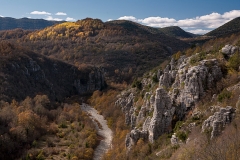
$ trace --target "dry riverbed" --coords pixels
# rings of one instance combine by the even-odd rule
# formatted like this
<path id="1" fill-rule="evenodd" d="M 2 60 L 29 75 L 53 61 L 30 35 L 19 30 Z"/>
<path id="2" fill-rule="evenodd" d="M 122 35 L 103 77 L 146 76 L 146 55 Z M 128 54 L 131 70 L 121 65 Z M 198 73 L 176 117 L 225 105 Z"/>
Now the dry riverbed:
<path id="1" fill-rule="evenodd" d="M 98 114 L 98 111 L 95 109 L 86 104 L 83 103 L 81 106 L 81 109 L 89 114 L 93 121 L 96 127 L 97 133 L 99 135 L 104 138 L 100 141 L 100 143 L 97 147 L 94 152 L 94 160 L 98 160 L 102 158 L 103 154 L 107 152 L 107 150 L 111 148 L 112 136 L 112 130 L 108 127 L 107 122 L 102 115 Z"/>

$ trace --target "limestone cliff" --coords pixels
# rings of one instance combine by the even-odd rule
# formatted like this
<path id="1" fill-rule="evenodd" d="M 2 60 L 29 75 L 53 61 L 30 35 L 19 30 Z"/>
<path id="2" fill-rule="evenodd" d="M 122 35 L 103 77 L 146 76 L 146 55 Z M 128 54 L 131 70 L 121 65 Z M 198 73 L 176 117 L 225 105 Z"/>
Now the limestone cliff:
<path id="1" fill-rule="evenodd" d="M 143 98 L 143 103 L 137 115 L 137 108 L 134 102 L 134 95 L 137 91 L 129 90 L 127 95 L 122 94 L 119 98 L 115 105 L 121 106 L 126 116 L 126 124 L 130 125 L 133 129 L 126 139 L 126 146 L 129 147 L 137 142 L 138 138 L 148 139 L 151 143 L 155 140 L 161 135 L 172 131 L 173 120 L 174 118 L 179 120 L 183 119 L 188 111 L 193 109 L 195 105 L 205 94 L 207 89 L 215 86 L 216 82 L 222 78 L 223 74 L 219 63 L 217 59 L 208 59 L 202 60 L 197 63 L 191 63 L 192 61 L 198 54 L 188 57 L 183 56 L 177 61 L 172 60 L 166 67 L 163 71 L 158 71 L 159 83 L 158 87 L 155 92 L 146 92 Z M 145 84 L 146 80 L 141 84 L 147 85 L 152 85 L 152 82 Z"/>
<path id="2" fill-rule="evenodd" d="M 223 129 L 227 124 L 231 123 L 231 122 L 235 116 L 235 109 L 234 109 L 230 106 L 225 107 L 227 108 L 220 108 L 219 111 L 214 113 L 215 114 L 211 116 L 206 120 L 205 120 L 202 126 L 202 131 L 205 131 L 206 129 L 211 130 L 211 138 L 214 138 L 221 134 L 221 133 Z"/>

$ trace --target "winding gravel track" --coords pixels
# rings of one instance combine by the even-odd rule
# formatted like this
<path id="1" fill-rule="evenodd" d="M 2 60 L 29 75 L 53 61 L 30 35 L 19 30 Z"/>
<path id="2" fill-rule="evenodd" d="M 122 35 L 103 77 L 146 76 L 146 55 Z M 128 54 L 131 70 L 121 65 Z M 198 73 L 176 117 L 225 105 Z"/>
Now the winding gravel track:
<path id="1" fill-rule="evenodd" d="M 93 159 L 96 160 L 100 160 L 102 158 L 103 154 L 107 152 L 107 150 L 111 148 L 112 138 L 112 130 L 108 127 L 107 122 L 102 115 L 99 115 L 97 110 L 96 110 L 88 105 L 83 103 L 81 106 L 81 109 L 89 114 L 93 121 L 96 127 L 98 135 L 102 136 L 103 138 L 103 140 L 101 140 L 99 145 L 97 147 L 94 152 L 94 156 Z M 99 124 L 95 122 L 98 121 L 99 123 Z M 100 124 L 101 126 L 98 125 Z"/>

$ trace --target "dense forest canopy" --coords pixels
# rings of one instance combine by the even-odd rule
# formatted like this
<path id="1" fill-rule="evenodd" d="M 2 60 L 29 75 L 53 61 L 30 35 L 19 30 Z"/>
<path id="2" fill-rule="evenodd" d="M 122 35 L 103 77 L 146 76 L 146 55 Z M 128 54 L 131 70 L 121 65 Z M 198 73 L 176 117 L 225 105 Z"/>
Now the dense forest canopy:
<path id="1" fill-rule="evenodd" d="M 119 82 L 127 81 L 128 82 L 132 80 L 132 76 L 137 76 L 142 74 L 147 70 L 155 66 L 165 58 L 177 51 L 185 48 L 189 45 L 172 37 L 167 36 L 159 32 L 152 32 L 153 28 L 143 26 L 134 22 L 124 21 L 120 21 L 119 23 L 113 22 L 103 22 L 98 19 L 85 18 L 87 19 L 80 20 L 76 22 L 67 22 L 48 27 L 42 30 L 32 32 L 28 32 L 23 36 L 19 34 L 18 39 L 10 38 L 11 35 L 16 35 L 9 32 L 2 33 L 7 39 L 14 43 L 17 43 L 38 53 L 70 63 L 78 67 L 89 66 L 100 66 L 105 68 L 107 80 Z"/>

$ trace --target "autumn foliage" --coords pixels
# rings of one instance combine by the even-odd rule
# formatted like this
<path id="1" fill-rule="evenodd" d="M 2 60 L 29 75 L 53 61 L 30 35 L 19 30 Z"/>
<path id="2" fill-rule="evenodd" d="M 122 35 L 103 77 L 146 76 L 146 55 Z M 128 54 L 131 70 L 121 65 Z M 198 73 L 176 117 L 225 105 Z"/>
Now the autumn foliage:
<path id="1" fill-rule="evenodd" d="M 79 104 L 65 104 L 51 103 L 46 95 L 38 95 L 33 98 L 27 97 L 23 102 L 18 102 L 14 100 L 10 103 L 1 101 L 0 106 L 0 159 L 13 159 L 21 157 L 24 159 L 34 159 L 38 157 L 51 157 L 56 154 L 59 157 L 64 156 L 73 157 L 77 157 L 77 159 L 92 159 L 94 149 L 98 143 L 98 138 L 92 122 L 85 113 L 80 110 Z M 71 148 L 64 152 L 65 148 L 69 147 Z M 43 142 L 46 141 L 46 144 Z"/>

